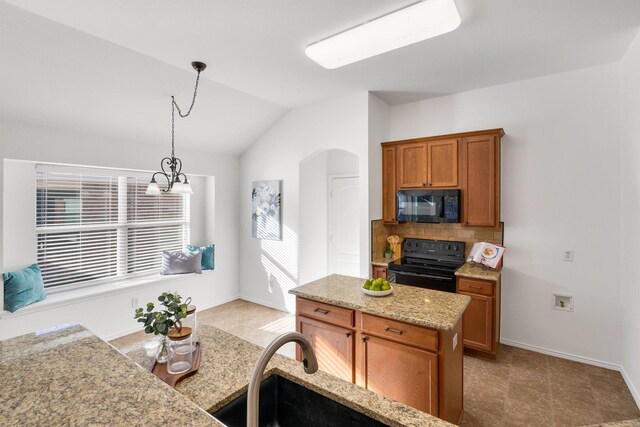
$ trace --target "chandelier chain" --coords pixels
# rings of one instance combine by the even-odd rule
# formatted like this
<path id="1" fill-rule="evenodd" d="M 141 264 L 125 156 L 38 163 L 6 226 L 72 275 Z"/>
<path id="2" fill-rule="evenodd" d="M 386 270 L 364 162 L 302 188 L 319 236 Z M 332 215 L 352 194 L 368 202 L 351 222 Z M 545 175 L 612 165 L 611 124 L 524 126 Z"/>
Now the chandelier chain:
<path id="1" fill-rule="evenodd" d="M 171 132 L 172 154 L 172 158 L 176 157 L 175 156 L 175 110 L 177 109 L 179 116 L 182 118 L 189 116 L 194 106 L 197 94 L 198 87 L 199 83 L 200 74 L 201 70 L 198 70 L 194 90 L 194 92 L 191 104 L 186 114 L 183 114 L 173 95 L 171 96 L 172 104 L 172 119 Z"/>

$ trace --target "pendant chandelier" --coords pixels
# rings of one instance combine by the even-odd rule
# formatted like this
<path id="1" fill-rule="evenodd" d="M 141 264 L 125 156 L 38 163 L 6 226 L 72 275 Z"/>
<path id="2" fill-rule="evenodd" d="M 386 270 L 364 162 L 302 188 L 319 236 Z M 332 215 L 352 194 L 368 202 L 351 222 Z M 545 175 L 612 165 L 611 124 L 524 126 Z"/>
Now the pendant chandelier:
<path id="1" fill-rule="evenodd" d="M 191 65 L 197 72 L 197 76 L 192 101 L 188 111 L 184 115 L 176 102 L 174 96 L 171 96 L 171 144 L 172 146 L 171 157 L 164 157 L 161 162 L 161 171 L 154 173 L 146 191 L 146 195 L 158 195 L 164 192 L 168 192 L 182 194 L 194 194 L 187 176 L 182 171 L 182 162 L 179 158 L 175 157 L 175 110 L 177 110 L 180 117 L 183 118 L 188 117 L 193 108 L 197 94 L 200 74 L 206 67 L 205 63 L 194 61 Z M 160 188 L 156 180 L 156 175 L 159 175 L 167 180 L 167 188 Z M 168 166 L 169 172 L 164 168 Z"/>

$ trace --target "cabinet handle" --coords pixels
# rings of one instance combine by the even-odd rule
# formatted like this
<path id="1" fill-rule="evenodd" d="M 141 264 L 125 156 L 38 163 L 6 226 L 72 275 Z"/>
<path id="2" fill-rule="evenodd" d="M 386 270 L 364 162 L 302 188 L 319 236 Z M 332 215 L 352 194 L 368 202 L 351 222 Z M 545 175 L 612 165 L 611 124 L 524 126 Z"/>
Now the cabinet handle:
<path id="1" fill-rule="evenodd" d="M 424 183 L 423 182 L 422 186 L 426 186 L 428 184 Z"/>
<path id="2" fill-rule="evenodd" d="M 388 327 L 383 331 L 387 332 L 392 333 L 399 335 L 403 335 L 403 331 L 401 330 L 395 329 Z"/>
<path id="3" fill-rule="evenodd" d="M 368 337 L 364 336 L 361 338 L 362 343 L 366 343 L 366 342 L 368 339 Z"/>
<path id="4" fill-rule="evenodd" d="M 469 223 L 470 222 L 466 221 L 465 220 L 464 225 L 469 225 Z"/>
<path id="5" fill-rule="evenodd" d="M 482 289 L 482 287 L 477 285 L 470 285 L 470 288 L 473 289 L 478 289 L 478 290 Z"/>
<path id="6" fill-rule="evenodd" d="M 347 338 L 351 336 L 351 332 L 346 332 L 345 335 Z"/>
<path id="7" fill-rule="evenodd" d="M 431 187 L 432 185 L 432 183 L 428 183 L 428 186 Z"/>
<path id="8" fill-rule="evenodd" d="M 329 314 L 330 311 L 329 310 L 325 310 L 320 308 L 316 308 L 314 311 L 319 313 L 325 315 Z"/>

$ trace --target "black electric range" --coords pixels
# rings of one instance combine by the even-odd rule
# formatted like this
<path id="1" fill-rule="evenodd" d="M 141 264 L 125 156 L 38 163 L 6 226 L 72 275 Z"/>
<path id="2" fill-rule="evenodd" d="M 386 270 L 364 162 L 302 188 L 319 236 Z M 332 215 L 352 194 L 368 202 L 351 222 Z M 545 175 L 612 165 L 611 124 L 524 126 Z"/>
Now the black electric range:
<path id="1" fill-rule="evenodd" d="M 456 293 L 455 271 L 464 264 L 465 243 L 461 242 L 408 238 L 403 241 L 403 257 L 390 263 L 388 269 L 388 281 L 395 283 L 442 291 Z"/>

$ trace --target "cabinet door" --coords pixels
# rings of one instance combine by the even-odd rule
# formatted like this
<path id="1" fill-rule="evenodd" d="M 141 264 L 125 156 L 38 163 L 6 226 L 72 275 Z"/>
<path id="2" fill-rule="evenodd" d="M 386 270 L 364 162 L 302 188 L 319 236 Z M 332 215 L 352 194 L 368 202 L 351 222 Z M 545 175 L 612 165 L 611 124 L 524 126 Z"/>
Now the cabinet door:
<path id="1" fill-rule="evenodd" d="M 463 315 L 463 340 L 464 346 L 490 352 L 493 352 L 493 338 L 492 334 L 493 324 L 493 297 L 462 292 L 457 293 L 467 295 L 472 298 L 469 304 Z"/>
<path id="2" fill-rule="evenodd" d="M 486 136 L 470 137 L 463 140 L 464 181 L 463 190 L 464 225 L 495 227 L 497 222 L 497 203 L 499 196 L 497 186 L 498 179 L 497 170 L 497 147 L 496 136 Z"/>
<path id="3" fill-rule="evenodd" d="M 428 187 L 458 187 L 458 139 L 450 139 L 452 140 L 434 141 L 427 142 L 427 157 Z"/>
<path id="4" fill-rule="evenodd" d="M 353 331 L 308 318 L 297 316 L 297 330 L 309 340 L 317 357 L 319 368 L 324 371 L 344 380 L 350 382 L 354 381 L 355 360 L 354 357 L 354 336 Z M 297 351 L 297 355 L 298 361 L 302 359 L 300 350 L 298 346 Z"/>
<path id="5" fill-rule="evenodd" d="M 397 146 L 398 164 L 398 188 L 414 188 L 427 186 L 427 145 L 424 141 L 417 143 L 412 143 L 402 144 Z"/>
<path id="6" fill-rule="evenodd" d="M 382 188 L 383 222 L 388 223 L 396 223 L 396 147 L 383 147 L 382 152 Z"/>
<path id="7" fill-rule="evenodd" d="M 372 277 L 375 278 L 382 278 L 383 280 L 387 280 L 387 268 L 379 266 L 373 266 L 373 272 Z"/>
<path id="8" fill-rule="evenodd" d="M 428 413 L 438 416 L 438 358 L 437 354 L 414 348 L 406 345 L 363 334 L 362 339 L 363 375 L 366 388 L 388 398 L 401 402 Z"/>

